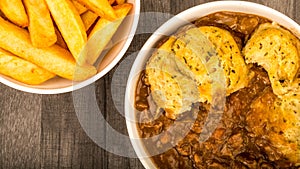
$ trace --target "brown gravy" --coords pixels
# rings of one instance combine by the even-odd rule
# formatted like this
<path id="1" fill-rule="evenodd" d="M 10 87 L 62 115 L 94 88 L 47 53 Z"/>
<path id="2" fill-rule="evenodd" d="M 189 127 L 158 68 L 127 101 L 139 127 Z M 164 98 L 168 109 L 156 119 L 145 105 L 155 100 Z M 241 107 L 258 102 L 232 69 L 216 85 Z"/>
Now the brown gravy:
<path id="1" fill-rule="evenodd" d="M 285 159 L 283 155 L 276 151 L 268 141 L 264 139 L 251 134 L 246 122 L 247 113 L 250 111 L 251 102 L 260 96 L 264 93 L 273 94 L 267 73 L 261 67 L 253 65 L 252 70 L 256 73 L 249 86 L 234 93 L 227 97 L 225 108 L 221 121 L 217 121 L 218 126 L 209 139 L 202 143 L 199 142 L 200 133 L 203 132 L 204 121 L 207 120 L 210 105 L 203 103 L 195 103 L 191 111 L 185 114 L 178 120 L 176 124 L 162 112 L 156 120 L 152 121 L 151 120 L 155 115 L 151 114 L 150 108 L 154 103 L 148 98 L 150 91 L 149 87 L 145 82 L 145 76 L 144 72 L 141 74 L 136 91 L 135 108 L 140 111 L 136 117 L 151 122 L 146 122 L 137 124 L 141 138 L 149 138 L 145 144 L 146 149 L 153 151 L 158 147 L 176 141 L 176 132 L 167 132 L 157 138 L 153 139 L 151 137 L 158 135 L 167 130 L 173 125 L 178 125 L 181 127 L 189 127 L 190 131 L 183 139 L 179 140 L 176 146 L 161 154 L 153 156 L 152 159 L 158 168 L 234 168 L 238 169 L 257 168 L 263 168 L 267 169 L 276 168 L 300 168 L 294 164 Z M 241 49 L 245 44 L 253 32 L 261 23 L 270 22 L 269 20 L 258 16 L 240 13 L 226 12 L 218 12 L 198 19 L 193 23 L 197 26 L 216 26 L 230 31 Z M 188 126 L 186 122 L 188 116 L 194 116 L 196 119 L 192 126 Z"/>

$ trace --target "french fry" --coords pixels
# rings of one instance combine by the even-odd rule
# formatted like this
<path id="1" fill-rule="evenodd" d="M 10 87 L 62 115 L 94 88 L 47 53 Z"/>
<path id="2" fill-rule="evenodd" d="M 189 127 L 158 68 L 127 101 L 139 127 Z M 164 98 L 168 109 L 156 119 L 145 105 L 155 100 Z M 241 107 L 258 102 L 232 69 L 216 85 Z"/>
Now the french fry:
<path id="1" fill-rule="evenodd" d="M 78 12 L 70 0 L 45 0 L 57 26 L 61 33 L 70 51 L 75 59 L 77 63 L 77 64 L 82 65 L 86 62 L 86 56 L 87 55 L 82 52 L 81 52 L 85 45 L 87 41 L 87 37 L 84 25 Z"/>
<path id="2" fill-rule="evenodd" d="M 31 63 L 16 56 L 15 55 L 0 48 L 0 73 L 19 81 L 25 83 L 25 84 L 36 85 L 40 84 L 54 77 L 56 75 L 52 73 Z"/>
<path id="3" fill-rule="evenodd" d="M 81 14 L 85 13 L 88 9 L 78 2 L 74 0 L 72 0 L 72 2 L 74 6 L 77 10 L 79 14 Z"/>
<path id="4" fill-rule="evenodd" d="M 43 48 L 37 48 L 32 45 L 28 31 L 25 30 L 7 21 L 0 17 L 0 47 L 30 62 L 64 78 L 76 81 L 81 81 L 86 79 L 96 74 L 96 70 L 95 67 L 88 65 L 78 66 L 75 61 L 71 54 L 66 50 L 57 45 L 53 45 L 49 47 Z"/>
<path id="5" fill-rule="evenodd" d="M 7 19 L 3 12 L 0 10 L 0 17 Z"/>
<path id="6" fill-rule="evenodd" d="M 62 36 L 57 27 L 55 27 L 55 31 L 57 38 L 56 44 L 65 49 L 68 49 L 67 45 L 64 40 Z"/>
<path id="7" fill-rule="evenodd" d="M 120 5 L 125 3 L 125 0 L 116 0 L 117 4 Z"/>
<path id="8" fill-rule="evenodd" d="M 85 27 L 85 29 L 87 32 L 90 27 L 91 27 L 98 17 L 98 15 L 90 11 L 87 11 L 81 15 L 81 18 Z"/>
<path id="9" fill-rule="evenodd" d="M 77 0 L 77 1 L 85 6 L 95 13 L 101 17 L 105 18 L 111 21 L 117 19 L 115 12 L 112 7 L 108 1 L 109 0 Z"/>
<path id="10" fill-rule="evenodd" d="M 57 37 L 55 33 L 54 26 L 47 5 L 46 5 L 44 0 L 23 0 L 29 19 L 29 24 L 28 28 L 33 46 L 38 47 L 48 47 L 52 45 L 57 41 Z"/>
<path id="11" fill-rule="evenodd" d="M 26 13 L 25 9 L 23 5 L 22 0 L 0 0 L 0 9 L 9 20 L 19 26 L 23 27 L 27 27 L 29 22 L 28 21 L 28 17 Z"/>
<path id="12" fill-rule="evenodd" d="M 110 2 L 108 3 L 112 5 L 116 0 L 108 0 Z"/>
<path id="13" fill-rule="evenodd" d="M 118 17 L 118 19 L 112 22 L 104 18 L 100 18 L 92 30 L 88 37 L 88 43 L 86 47 L 88 52 L 87 63 L 92 64 L 90 65 L 94 64 L 105 47 L 109 42 L 128 13 L 131 9 L 132 9 L 133 5 L 129 3 L 125 3 L 125 4 L 115 6 L 114 9 L 115 10 Z"/>

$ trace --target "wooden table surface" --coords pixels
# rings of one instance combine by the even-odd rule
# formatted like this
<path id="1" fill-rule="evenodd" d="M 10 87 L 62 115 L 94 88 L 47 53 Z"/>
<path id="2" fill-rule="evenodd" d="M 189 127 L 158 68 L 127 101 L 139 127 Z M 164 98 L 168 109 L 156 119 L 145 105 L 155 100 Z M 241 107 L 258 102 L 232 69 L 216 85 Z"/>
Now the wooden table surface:
<path id="1" fill-rule="evenodd" d="M 106 151 L 100 147 L 89 138 L 82 128 L 75 113 L 72 93 L 52 95 L 41 95 L 26 93 L 16 90 L 0 83 L 0 169 L 21 168 L 72 168 L 76 169 L 121 168 L 144 168 L 137 158 L 122 157 Z M 165 17 L 147 19 L 145 15 L 140 21 L 138 29 L 139 34 L 135 36 L 129 49 L 125 55 L 122 63 L 118 65 L 109 73 L 94 84 L 95 88 L 95 92 L 98 104 L 107 122 L 115 129 L 121 133 L 126 133 L 126 129 L 124 117 L 120 114 L 112 96 L 119 95 L 122 99 L 125 88 L 128 73 L 131 67 L 130 63 L 133 59 L 126 61 L 129 55 L 139 50 L 151 34 L 151 32 L 157 28 L 170 17 L 180 12 L 193 6 L 208 2 L 210 0 L 141 0 L 141 13 L 148 12 L 161 12 L 166 13 Z M 251 1 L 266 5 L 275 9 L 285 14 L 300 24 L 300 2 L 296 0 L 253 0 Z M 120 90 L 116 91 L 112 91 L 112 85 Z M 145 34 L 144 29 L 149 29 Z M 120 101 L 116 104 L 122 104 Z"/>

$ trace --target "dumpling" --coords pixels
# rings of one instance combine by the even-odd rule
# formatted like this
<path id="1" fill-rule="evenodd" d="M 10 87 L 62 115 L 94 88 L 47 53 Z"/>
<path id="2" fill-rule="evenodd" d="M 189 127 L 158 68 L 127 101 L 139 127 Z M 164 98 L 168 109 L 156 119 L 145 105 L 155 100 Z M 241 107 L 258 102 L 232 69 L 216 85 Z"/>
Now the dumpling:
<path id="1" fill-rule="evenodd" d="M 175 40 L 172 36 L 152 55 L 148 62 L 146 66 L 146 77 L 147 81 L 150 85 L 151 95 L 156 104 L 158 108 L 163 108 L 166 112 L 168 117 L 172 118 L 176 118 L 176 115 L 186 111 L 189 111 L 193 103 L 197 102 L 199 95 L 196 83 L 190 77 L 183 74 L 180 70 L 189 71 L 189 69 L 183 65 L 180 65 L 180 61 L 175 61 L 177 59 L 171 49 L 171 47 Z"/>
<path id="2" fill-rule="evenodd" d="M 200 102 L 205 102 L 212 103 L 214 100 L 214 96 L 225 98 L 228 95 L 248 85 L 248 83 L 252 76 L 252 74 L 249 70 L 234 39 L 228 31 L 212 26 L 207 26 L 198 28 L 190 28 L 176 35 L 169 38 L 150 58 L 146 66 L 146 78 L 150 86 L 152 98 L 159 108 L 163 108 L 167 113 L 176 115 L 190 110 L 193 103 Z"/>
<path id="3" fill-rule="evenodd" d="M 298 39 L 290 32 L 279 26 L 275 24 L 266 23 L 259 26 L 248 42 L 243 50 L 243 54 L 245 55 L 246 63 L 256 63 L 264 68 L 268 73 L 269 78 L 271 82 L 272 88 L 274 93 L 279 96 L 284 94 L 289 91 L 289 87 L 296 77 L 298 73 L 300 61 L 299 55 L 300 43 Z"/>
<path id="4" fill-rule="evenodd" d="M 265 91 L 263 95 L 256 100 L 251 104 L 251 110 L 248 114 L 246 120 L 249 129 L 255 136 L 259 138 L 263 137 L 270 142 L 270 147 L 263 147 L 268 155 L 272 156 L 273 160 L 279 160 L 280 155 L 282 155 L 291 161 L 296 163 L 300 163 L 300 90 L 293 93 L 290 93 L 280 98 L 273 94 L 272 89 Z M 268 152 L 271 148 L 276 149 L 277 155 L 273 154 L 273 151 Z"/>
<path id="5" fill-rule="evenodd" d="M 213 45 L 214 49 L 215 49 L 223 67 L 226 78 L 226 86 L 227 96 L 234 92 L 248 85 L 249 80 L 253 77 L 253 73 L 249 71 L 248 67 L 246 66 L 244 58 L 242 56 L 238 46 L 231 34 L 226 30 L 217 27 L 209 26 L 200 27 L 200 31 L 210 40 Z"/>

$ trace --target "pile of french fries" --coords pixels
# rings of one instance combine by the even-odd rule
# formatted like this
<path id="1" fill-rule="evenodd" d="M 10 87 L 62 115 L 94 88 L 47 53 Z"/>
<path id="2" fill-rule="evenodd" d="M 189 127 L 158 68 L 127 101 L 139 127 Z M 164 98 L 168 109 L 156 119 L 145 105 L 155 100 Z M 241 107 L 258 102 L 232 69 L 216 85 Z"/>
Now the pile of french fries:
<path id="1" fill-rule="evenodd" d="M 0 73 L 26 84 L 37 85 L 42 83 L 56 76 L 75 81 L 82 81 L 96 74 L 97 69 L 93 66 L 104 48 L 108 44 L 122 22 L 134 5 L 121 0 L 0 0 Z M 86 46 L 97 34 L 97 40 L 90 43 L 97 43 L 93 49 Z"/>

